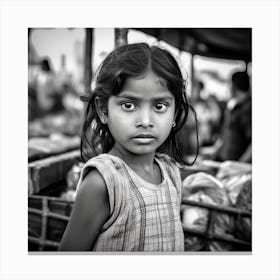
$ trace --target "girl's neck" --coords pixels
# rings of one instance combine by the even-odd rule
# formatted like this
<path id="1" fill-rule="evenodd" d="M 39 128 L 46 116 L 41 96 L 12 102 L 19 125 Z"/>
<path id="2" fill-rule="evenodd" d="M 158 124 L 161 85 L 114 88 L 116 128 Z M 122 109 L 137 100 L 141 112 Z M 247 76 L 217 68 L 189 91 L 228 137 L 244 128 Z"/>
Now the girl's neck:
<path id="1" fill-rule="evenodd" d="M 133 154 L 126 150 L 121 147 L 118 147 L 118 145 L 116 145 L 111 149 L 112 150 L 108 153 L 114 156 L 116 156 L 120 158 L 130 167 L 134 170 L 138 170 L 141 169 L 146 171 L 147 172 L 153 172 L 154 168 L 154 162 L 155 152 L 148 154 L 141 155 Z"/>

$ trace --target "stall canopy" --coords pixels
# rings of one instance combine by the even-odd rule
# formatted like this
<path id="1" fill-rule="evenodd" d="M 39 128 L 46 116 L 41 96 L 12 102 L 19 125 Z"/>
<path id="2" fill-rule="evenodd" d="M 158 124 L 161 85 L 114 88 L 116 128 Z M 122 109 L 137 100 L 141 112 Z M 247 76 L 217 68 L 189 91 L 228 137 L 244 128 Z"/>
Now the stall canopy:
<path id="1" fill-rule="evenodd" d="M 159 40 L 162 40 L 180 50 L 188 52 L 194 55 L 199 55 L 209 57 L 237 60 L 242 60 L 246 62 L 251 62 L 252 51 L 251 50 L 252 39 L 251 28 L 134 28 L 137 30 L 155 37 Z"/>

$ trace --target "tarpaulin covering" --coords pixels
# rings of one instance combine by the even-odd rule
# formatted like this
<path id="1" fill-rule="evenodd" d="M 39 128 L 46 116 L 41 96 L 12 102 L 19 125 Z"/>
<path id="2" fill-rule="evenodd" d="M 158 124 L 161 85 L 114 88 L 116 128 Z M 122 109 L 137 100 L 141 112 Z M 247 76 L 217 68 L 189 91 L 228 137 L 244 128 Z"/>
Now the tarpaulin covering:
<path id="1" fill-rule="evenodd" d="M 194 55 L 199 55 L 209 57 L 237 60 L 242 60 L 247 62 L 251 62 L 252 50 L 252 28 L 135 28 L 135 29 L 155 37 L 159 40 L 162 40 L 180 50 L 188 52 Z"/>

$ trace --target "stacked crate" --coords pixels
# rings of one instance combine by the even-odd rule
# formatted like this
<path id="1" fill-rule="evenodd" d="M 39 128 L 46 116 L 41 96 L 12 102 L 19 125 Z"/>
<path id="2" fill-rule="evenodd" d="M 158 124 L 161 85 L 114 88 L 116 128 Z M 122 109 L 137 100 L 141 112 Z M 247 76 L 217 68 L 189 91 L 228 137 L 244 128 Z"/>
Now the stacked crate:
<path id="1" fill-rule="evenodd" d="M 79 150 L 77 150 L 53 156 L 31 162 L 28 165 L 28 243 L 29 251 L 39 251 L 56 250 L 58 246 L 68 221 L 73 206 L 73 202 L 61 199 L 59 195 L 67 188 L 67 184 L 66 180 L 67 174 L 74 164 L 78 162 L 80 158 L 80 154 Z"/>

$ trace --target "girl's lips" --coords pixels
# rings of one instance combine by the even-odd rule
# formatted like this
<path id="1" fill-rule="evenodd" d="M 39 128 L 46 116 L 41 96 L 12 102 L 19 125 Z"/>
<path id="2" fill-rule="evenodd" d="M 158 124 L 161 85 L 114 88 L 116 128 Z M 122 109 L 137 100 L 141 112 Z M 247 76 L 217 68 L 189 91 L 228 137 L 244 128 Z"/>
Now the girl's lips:
<path id="1" fill-rule="evenodd" d="M 141 144 L 149 144 L 155 140 L 155 138 L 153 137 L 134 137 L 133 139 L 136 143 Z"/>
<path id="2" fill-rule="evenodd" d="M 136 136 L 132 138 L 141 139 L 151 139 L 156 138 L 150 134 L 138 134 L 140 135 L 136 135 Z"/>

